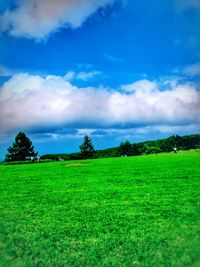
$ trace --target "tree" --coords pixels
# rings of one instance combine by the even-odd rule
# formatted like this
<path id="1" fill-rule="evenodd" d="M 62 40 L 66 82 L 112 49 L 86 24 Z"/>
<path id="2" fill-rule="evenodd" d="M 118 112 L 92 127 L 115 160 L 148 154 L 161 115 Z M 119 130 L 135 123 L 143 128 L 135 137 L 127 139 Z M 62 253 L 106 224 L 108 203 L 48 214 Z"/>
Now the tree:
<path id="1" fill-rule="evenodd" d="M 128 156 L 132 155 L 132 146 L 130 142 L 129 141 L 125 141 L 124 143 L 122 142 L 119 147 L 119 152 L 120 156 L 126 156 L 124 155 Z"/>
<path id="2" fill-rule="evenodd" d="M 92 143 L 91 139 L 86 135 L 85 135 L 83 139 L 83 142 L 81 146 L 80 147 L 81 153 L 81 157 L 85 159 L 89 158 L 93 158 L 96 154 L 96 152 Z"/>
<path id="3" fill-rule="evenodd" d="M 8 148 L 8 153 L 5 160 L 8 161 L 22 161 L 30 158 L 31 157 L 35 157 L 38 153 L 37 154 L 34 150 L 34 145 L 33 147 L 32 143 L 28 137 L 23 132 L 19 132 L 15 138 L 15 141 L 12 146 Z"/>

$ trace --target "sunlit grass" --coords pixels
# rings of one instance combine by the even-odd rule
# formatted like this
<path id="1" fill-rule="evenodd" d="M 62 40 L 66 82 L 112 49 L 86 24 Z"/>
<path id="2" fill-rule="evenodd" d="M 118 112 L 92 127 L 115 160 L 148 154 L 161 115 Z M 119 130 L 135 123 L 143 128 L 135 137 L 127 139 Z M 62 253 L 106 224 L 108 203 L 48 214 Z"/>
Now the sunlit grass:
<path id="1" fill-rule="evenodd" d="M 193 151 L 174 154 L 165 154 L 135 157 L 100 159 L 92 160 L 6 166 L 0 166 L 1 202 L 0 214 L 1 218 L 1 266 L 8 266 L 161 266 L 200 266 L 200 166 L 200 152 Z"/>

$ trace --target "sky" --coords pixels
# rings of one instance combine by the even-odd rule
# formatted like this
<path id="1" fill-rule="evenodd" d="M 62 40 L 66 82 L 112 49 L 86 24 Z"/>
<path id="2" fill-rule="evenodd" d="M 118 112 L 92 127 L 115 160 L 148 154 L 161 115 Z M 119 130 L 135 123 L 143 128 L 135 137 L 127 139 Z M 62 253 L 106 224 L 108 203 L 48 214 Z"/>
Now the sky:
<path id="1" fill-rule="evenodd" d="M 40 155 L 48 153 L 68 153 L 78 151 L 84 135 L 88 134 L 92 139 L 96 149 L 118 146 L 121 142 L 127 140 L 134 142 L 164 138 L 175 134 L 182 135 L 200 133 L 200 0 L 55 0 L 1 0 L 0 5 L 0 159 L 4 158 L 7 148 L 12 144 L 17 133 L 22 130 L 29 136 Z"/>

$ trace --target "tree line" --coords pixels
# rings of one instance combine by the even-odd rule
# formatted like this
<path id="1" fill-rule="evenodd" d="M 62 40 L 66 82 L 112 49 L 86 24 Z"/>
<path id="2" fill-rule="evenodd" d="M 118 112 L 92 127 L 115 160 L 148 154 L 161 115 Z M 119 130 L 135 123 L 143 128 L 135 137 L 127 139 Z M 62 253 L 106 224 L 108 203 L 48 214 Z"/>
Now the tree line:
<path id="1" fill-rule="evenodd" d="M 94 146 L 90 137 L 85 135 L 83 139 L 83 142 L 80 146 L 80 151 L 75 153 L 65 154 L 46 154 L 40 157 L 41 160 L 51 160 L 55 161 L 59 159 L 66 160 L 86 159 L 91 158 L 102 158 L 111 157 L 130 156 L 134 156 L 148 154 L 155 154 L 163 152 L 169 152 L 173 151 L 195 149 L 200 148 L 200 134 L 196 134 L 192 135 L 188 135 L 184 136 L 175 135 L 168 138 L 151 141 L 147 141 L 138 143 L 131 143 L 127 140 L 128 141 L 123 142 L 117 147 L 109 148 L 101 150 L 95 150 Z M 30 160 L 34 159 L 39 154 L 35 150 L 33 145 L 30 139 L 23 132 L 19 132 L 16 137 L 14 142 L 12 146 L 8 148 L 8 152 L 5 158 L 5 162 L 21 161 Z"/>

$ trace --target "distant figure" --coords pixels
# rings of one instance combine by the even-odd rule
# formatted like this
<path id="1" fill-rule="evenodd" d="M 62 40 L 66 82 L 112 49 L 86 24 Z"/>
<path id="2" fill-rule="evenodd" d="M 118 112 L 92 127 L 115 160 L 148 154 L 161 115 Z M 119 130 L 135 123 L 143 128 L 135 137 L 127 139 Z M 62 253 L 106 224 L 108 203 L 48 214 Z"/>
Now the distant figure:
<path id="1" fill-rule="evenodd" d="M 34 161 L 40 162 L 40 156 L 38 155 L 36 156 L 31 156 L 30 159 L 32 162 L 36 162 Z"/>
<path id="2" fill-rule="evenodd" d="M 58 157 L 58 160 L 62 162 L 64 161 L 64 159 L 60 157 Z"/>
<path id="3" fill-rule="evenodd" d="M 173 149 L 174 153 L 177 153 L 177 148 L 175 146 Z"/>

